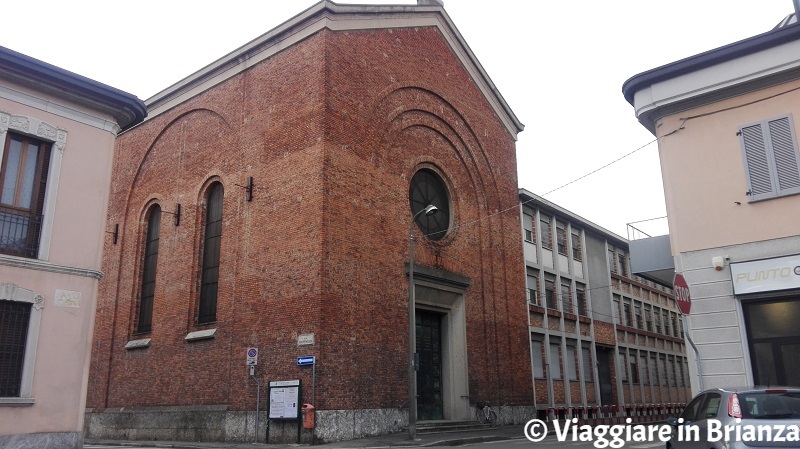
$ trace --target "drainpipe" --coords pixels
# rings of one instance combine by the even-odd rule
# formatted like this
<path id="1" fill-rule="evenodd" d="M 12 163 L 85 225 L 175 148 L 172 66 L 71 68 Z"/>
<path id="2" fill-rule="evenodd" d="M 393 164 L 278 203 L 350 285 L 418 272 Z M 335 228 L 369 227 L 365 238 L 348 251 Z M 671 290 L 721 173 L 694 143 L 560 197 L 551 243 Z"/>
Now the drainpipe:
<path id="1" fill-rule="evenodd" d="M 795 13 L 795 17 L 796 23 L 800 23 L 800 17 L 798 17 L 800 14 L 800 0 L 793 0 L 794 9 Z"/>

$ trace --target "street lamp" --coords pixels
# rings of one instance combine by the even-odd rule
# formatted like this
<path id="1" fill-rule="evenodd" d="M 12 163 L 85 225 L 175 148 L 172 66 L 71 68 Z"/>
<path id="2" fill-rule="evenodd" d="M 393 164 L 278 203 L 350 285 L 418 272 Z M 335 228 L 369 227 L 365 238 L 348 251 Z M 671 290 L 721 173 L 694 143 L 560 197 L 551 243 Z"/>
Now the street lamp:
<path id="1" fill-rule="evenodd" d="M 409 241 L 409 289 L 408 312 L 408 331 L 409 383 L 409 439 L 415 440 L 417 415 L 417 403 L 416 378 L 417 362 L 415 357 L 416 351 L 415 318 L 415 302 L 414 273 L 414 224 L 417 218 L 423 213 L 427 216 L 434 215 L 439 209 L 430 203 L 428 206 L 414 214 L 410 224 Z"/>

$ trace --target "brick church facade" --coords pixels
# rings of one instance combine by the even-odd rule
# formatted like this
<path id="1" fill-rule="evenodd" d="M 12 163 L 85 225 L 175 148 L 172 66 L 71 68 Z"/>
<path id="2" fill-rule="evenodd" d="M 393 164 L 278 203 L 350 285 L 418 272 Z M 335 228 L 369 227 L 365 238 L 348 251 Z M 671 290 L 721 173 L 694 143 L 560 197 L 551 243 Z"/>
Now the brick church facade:
<path id="1" fill-rule="evenodd" d="M 418 386 L 419 420 L 468 420 L 474 418 L 474 400 L 498 405 L 502 422 L 523 422 L 533 416 L 533 388 L 522 250 L 514 141 L 522 127 L 440 5 L 382 6 L 346 6 L 324 1 L 148 100 L 148 120 L 118 137 L 108 218 L 109 229 L 119 225 L 118 240 L 107 237 L 92 356 L 86 425 L 88 438 L 172 439 L 214 441 L 253 441 L 258 380 L 262 387 L 258 441 L 294 441 L 297 423 L 265 419 L 269 381 L 302 380 L 302 403 L 316 402 L 317 440 L 336 441 L 401 430 L 408 424 L 408 307 L 409 227 L 413 216 L 429 202 L 439 207 L 439 214 L 420 218 L 414 226 L 417 348 L 421 358 Z M 260 349 L 254 380 L 244 362 L 248 347 Z M 297 356 L 316 356 L 314 397 L 311 370 L 296 365 Z"/>

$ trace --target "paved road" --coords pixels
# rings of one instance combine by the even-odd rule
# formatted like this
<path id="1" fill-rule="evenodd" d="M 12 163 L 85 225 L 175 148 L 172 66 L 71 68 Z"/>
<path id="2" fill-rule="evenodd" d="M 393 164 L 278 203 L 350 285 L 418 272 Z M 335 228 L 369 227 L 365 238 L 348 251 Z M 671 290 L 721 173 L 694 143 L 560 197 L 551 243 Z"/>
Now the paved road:
<path id="1" fill-rule="evenodd" d="M 465 445 L 459 447 L 480 447 L 490 449 L 519 448 L 517 449 L 528 448 L 550 447 L 557 448 L 566 447 L 579 449 L 588 448 L 595 449 L 594 442 L 571 442 L 573 441 L 561 442 L 554 438 L 546 438 L 545 440 L 535 443 L 525 439 L 479 443 Z M 665 448 L 665 443 L 657 441 L 655 442 L 632 442 L 624 444 L 623 449 L 648 449 Z"/>

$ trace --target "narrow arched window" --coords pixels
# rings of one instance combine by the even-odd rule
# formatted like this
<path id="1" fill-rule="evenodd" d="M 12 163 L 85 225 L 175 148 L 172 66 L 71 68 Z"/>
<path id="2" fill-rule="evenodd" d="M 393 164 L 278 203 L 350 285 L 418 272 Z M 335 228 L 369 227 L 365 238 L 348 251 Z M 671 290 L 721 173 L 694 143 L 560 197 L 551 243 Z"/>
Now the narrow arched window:
<path id="1" fill-rule="evenodd" d="M 148 218 L 143 263 L 141 293 L 137 326 L 137 333 L 143 333 L 150 332 L 152 328 L 152 317 L 156 278 L 160 234 L 161 212 L 160 206 L 156 205 L 151 208 Z"/>
<path id="2" fill-rule="evenodd" d="M 216 316 L 220 255 L 220 248 L 222 224 L 223 190 L 222 184 L 214 183 L 209 189 L 207 201 L 202 257 L 202 265 L 199 308 L 198 323 L 208 323 L 216 321 Z"/>

